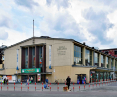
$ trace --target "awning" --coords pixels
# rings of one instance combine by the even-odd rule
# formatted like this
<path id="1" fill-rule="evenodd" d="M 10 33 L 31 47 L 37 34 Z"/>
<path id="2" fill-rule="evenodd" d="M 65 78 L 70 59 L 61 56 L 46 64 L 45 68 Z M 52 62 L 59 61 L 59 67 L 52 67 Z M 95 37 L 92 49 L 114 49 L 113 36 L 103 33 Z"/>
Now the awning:
<path id="1" fill-rule="evenodd" d="M 52 74 L 52 72 L 41 72 L 43 73 L 39 72 L 41 73 L 17 73 L 14 75 L 30 75 L 43 74 Z"/>

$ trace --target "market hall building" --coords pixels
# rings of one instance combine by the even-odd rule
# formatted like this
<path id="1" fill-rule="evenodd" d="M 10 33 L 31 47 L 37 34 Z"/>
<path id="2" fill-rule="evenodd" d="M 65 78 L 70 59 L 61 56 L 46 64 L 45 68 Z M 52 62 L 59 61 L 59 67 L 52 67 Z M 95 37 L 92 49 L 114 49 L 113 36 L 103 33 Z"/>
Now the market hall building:
<path id="1" fill-rule="evenodd" d="M 82 83 L 85 81 L 87 83 L 95 81 L 100 81 L 110 79 L 114 79 L 113 72 L 117 70 L 117 60 L 116 58 L 97 50 L 93 47 L 91 47 L 87 46 L 84 42 L 83 44 L 76 41 L 72 39 L 55 38 L 51 38 L 47 36 L 43 36 L 39 37 L 33 37 L 15 44 L 10 46 L 5 49 L 4 54 L 4 69 L 0 70 L 0 74 L 1 76 L 5 76 L 9 78 L 9 82 L 17 82 L 17 80 L 21 82 L 25 82 L 29 77 L 33 77 L 33 81 L 36 82 L 45 82 L 46 76 L 47 78 L 48 76 L 49 82 L 54 83 L 56 79 L 59 83 L 64 83 L 68 75 L 69 77 L 70 75 L 72 82 L 76 83 L 80 81 Z M 115 67 L 115 70 L 112 68 Z"/>

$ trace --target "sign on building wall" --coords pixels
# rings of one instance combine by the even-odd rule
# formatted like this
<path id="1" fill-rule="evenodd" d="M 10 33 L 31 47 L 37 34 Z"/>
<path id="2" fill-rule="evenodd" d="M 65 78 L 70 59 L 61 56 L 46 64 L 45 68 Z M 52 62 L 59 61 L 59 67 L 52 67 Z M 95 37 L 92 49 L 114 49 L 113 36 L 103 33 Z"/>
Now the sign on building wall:
<path id="1" fill-rule="evenodd" d="M 41 69 L 39 68 L 32 68 L 30 69 L 21 69 L 21 73 L 34 73 L 41 72 Z"/>
<path id="2" fill-rule="evenodd" d="M 49 69 L 51 69 L 51 50 L 52 46 L 50 44 L 49 49 Z"/>

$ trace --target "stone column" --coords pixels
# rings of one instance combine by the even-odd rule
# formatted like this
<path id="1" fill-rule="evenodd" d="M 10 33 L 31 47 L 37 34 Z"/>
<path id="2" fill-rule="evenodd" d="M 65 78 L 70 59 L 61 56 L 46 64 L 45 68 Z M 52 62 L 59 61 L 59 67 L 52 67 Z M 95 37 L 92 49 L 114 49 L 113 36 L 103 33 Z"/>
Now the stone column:
<path id="1" fill-rule="evenodd" d="M 82 61 L 84 62 L 82 62 L 86 67 L 85 60 L 85 47 L 83 47 L 82 50 Z"/>
<path id="2" fill-rule="evenodd" d="M 108 56 L 105 56 L 105 59 L 104 67 L 107 68 L 107 62 L 106 64 L 107 59 L 106 58 Z"/>
<path id="3" fill-rule="evenodd" d="M 101 53 L 99 53 L 99 67 L 101 67 Z"/>
<path id="4" fill-rule="evenodd" d="M 109 69 L 111 69 L 111 58 L 109 56 Z"/>
<path id="5" fill-rule="evenodd" d="M 115 59 L 113 59 L 113 67 L 115 67 Z"/>

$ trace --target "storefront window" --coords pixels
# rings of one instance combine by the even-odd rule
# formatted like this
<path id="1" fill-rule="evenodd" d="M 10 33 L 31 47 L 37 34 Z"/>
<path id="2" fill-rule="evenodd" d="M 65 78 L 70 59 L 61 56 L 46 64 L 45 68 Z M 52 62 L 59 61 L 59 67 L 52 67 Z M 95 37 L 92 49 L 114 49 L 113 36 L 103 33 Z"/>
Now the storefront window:
<path id="1" fill-rule="evenodd" d="M 106 58 L 106 63 L 108 69 L 109 67 L 109 60 L 107 56 Z"/>
<path id="2" fill-rule="evenodd" d="M 106 72 L 104 72 L 104 80 L 106 80 Z"/>
<path id="3" fill-rule="evenodd" d="M 28 68 L 28 48 L 25 48 L 25 68 Z"/>
<path id="4" fill-rule="evenodd" d="M 95 62 L 94 60 L 96 66 L 99 67 L 99 54 L 97 53 L 95 53 L 95 60 L 94 58 Z"/>
<path id="5" fill-rule="evenodd" d="M 103 79 L 103 72 L 100 72 L 100 81 L 104 80 Z"/>
<path id="6" fill-rule="evenodd" d="M 91 67 L 92 63 L 92 54 L 90 50 L 86 49 L 85 50 L 85 62 L 86 66 L 89 66 L 90 65 Z"/>
<path id="7" fill-rule="evenodd" d="M 113 69 L 113 59 L 111 59 L 111 69 Z"/>
<path id="8" fill-rule="evenodd" d="M 82 48 L 78 46 L 74 45 L 74 62 L 77 64 L 82 64 Z"/>
<path id="9" fill-rule="evenodd" d="M 104 67 L 105 61 L 105 59 L 103 55 L 101 55 L 101 67 Z"/>
<path id="10" fill-rule="evenodd" d="M 32 47 L 32 68 L 35 68 L 35 47 Z"/>
<path id="11" fill-rule="evenodd" d="M 109 72 L 107 72 L 107 78 L 109 81 Z"/>
<path id="12" fill-rule="evenodd" d="M 42 65 L 42 46 L 40 46 L 39 49 L 39 66 L 41 69 Z"/>

